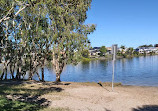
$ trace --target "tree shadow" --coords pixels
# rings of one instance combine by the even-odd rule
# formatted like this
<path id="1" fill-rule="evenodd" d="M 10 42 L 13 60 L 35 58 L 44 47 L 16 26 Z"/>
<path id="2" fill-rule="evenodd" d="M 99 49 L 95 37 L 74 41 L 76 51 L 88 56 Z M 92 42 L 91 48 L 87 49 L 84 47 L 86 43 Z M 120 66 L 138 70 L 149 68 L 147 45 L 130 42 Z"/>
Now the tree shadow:
<path id="1" fill-rule="evenodd" d="M 44 82 L 41 84 L 45 85 L 49 85 L 47 86 L 54 85 L 70 85 L 72 83 L 67 83 L 55 82 Z"/>
<path id="2" fill-rule="evenodd" d="M 46 82 L 32 80 L 28 81 L 29 80 L 2 80 L 4 81 L 0 81 L 0 85 L 6 84 L 4 85 L 8 84 L 9 85 L 14 85 L 27 84 L 39 84 L 51 86 L 52 85 L 71 85 L 71 83 L 67 83 L 57 82 L 50 82 L 44 81 Z"/>
<path id="3" fill-rule="evenodd" d="M 110 92 L 107 88 L 106 88 L 100 83 L 96 83 L 107 91 Z"/>
<path id="4" fill-rule="evenodd" d="M 55 87 L 49 86 L 46 87 L 42 86 L 27 87 L 23 87 L 23 86 L 28 83 L 23 83 L 22 81 L 14 82 L 8 82 L 4 81 L 6 82 L 0 82 L 0 109 L 6 111 L 37 111 L 37 110 L 45 108 L 49 106 L 50 103 L 51 102 L 46 99 L 41 97 L 43 95 L 49 93 L 55 92 L 59 92 L 63 91 L 63 89 L 59 87 Z"/>
<path id="5" fill-rule="evenodd" d="M 105 108 L 103 109 L 106 111 L 112 111 Z"/>
<path id="6" fill-rule="evenodd" d="M 136 108 L 133 108 L 132 111 L 158 111 L 158 105 L 144 105 L 144 106 Z"/>

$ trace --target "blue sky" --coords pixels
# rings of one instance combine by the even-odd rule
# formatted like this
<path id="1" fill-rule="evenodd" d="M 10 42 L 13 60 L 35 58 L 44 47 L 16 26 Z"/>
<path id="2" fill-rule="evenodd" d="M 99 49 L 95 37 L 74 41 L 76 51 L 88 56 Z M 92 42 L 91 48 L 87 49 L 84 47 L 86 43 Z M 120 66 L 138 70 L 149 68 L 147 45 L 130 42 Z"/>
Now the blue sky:
<path id="1" fill-rule="evenodd" d="M 88 36 L 90 40 L 93 47 L 97 46 L 101 46 L 104 45 L 108 47 L 112 45 L 113 44 L 124 45 L 128 47 L 136 47 L 140 45 L 147 44 L 154 44 L 158 43 L 158 0 L 92 0 L 91 8 L 87 13 L 88 17 L 85 23 L 87 24 L 92 23 L 97 25 L 96 31 L 90 35 Z"/>

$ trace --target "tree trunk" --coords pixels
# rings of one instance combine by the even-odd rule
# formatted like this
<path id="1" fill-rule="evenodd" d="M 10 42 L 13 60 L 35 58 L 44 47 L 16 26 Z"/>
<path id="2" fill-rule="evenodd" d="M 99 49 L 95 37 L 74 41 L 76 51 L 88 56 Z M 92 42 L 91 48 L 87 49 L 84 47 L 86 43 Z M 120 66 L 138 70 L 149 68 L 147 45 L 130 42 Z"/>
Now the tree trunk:
<path id="1" fill-rule="evenodd" d="M 33 74 L 31 69 L 29 72 L 29 80 L 32 80 Z"/>
<path id="2" fill-rule="evenodd" d="M 12 64 L 10 64 L 10 71 L 13 81 L 15 79 L 14 76 L 14 66 L 13 68 Z"/>
<path id="3" fill-rule="evenodd" d="M 60 74 L 58 72 L 56 75 L 56 83 L 57 83 L 61 82 L 60 78 Z"/>
<path id="4" fill-rule="evenodd" d="M 44 82 L 44 73 L 45 61 L 45 55 L 42 61 L 41 73 L 42 75 L 42 82 Z"/>
<path id="5" fill-rule="evenodd" d="M 17 69 L 16 80 L 19 80 L 19 66 Z"/>
<path id="6" fill-rule="evenodd" d="M 32 68 L 33 68 L 32 65 L 32 58 L 30 56 L 30 61 L 29 74 L 29 80 L 32 80 L 33 73 Z"/>
<path id="7" fill-rule="evenodd" d="M 60 76 L 62 72 L 65 65 L 64 59 L 60 58 L 59 57 L 56 53 L 53 52 L 53 59 L 52 63 L 53 61 L 53 66 L 55 70 L 56 74 L 56 82 L 55 80 L 56 83 L 61 82 Z"/>
<path id="8" fill-rule="evenodd" d="M 62 72 L 60 68 L 60 65 L 59 60 L 55 60 L 55 65 L 54 63 L 56 74 L 56 83 L 61 82 L 60 78 L 60 74 L 62 74 L 59 72 Z"/>
<path id="9" fill-rule="evenodd" d="M 59 82 L 61 82 L 60 77 L 61 74 L 65 65 L 64 62 L 65 61 L 59 61 L 61 62 L 57 61 L 56 62 L 56 68 L 55 66 L 56 70 L 55 68 L 56 72 L 56 80 L 57 84 Z"/>
<path id="10" fill-rule="evenodd" d="M 4 70 L 1 76 L 0 80 L 3 80 L 3 77 L 5 73 L 4 74 Z"/>
<path id="11" fill-rule="evenodd" d="M 41 70 L 42 72 L 42 82 L 44 82 L 44 68 L 42 66 Z"/>
<path id="12" fill-rule="evenodd" d="M 4 66 L 3 71 L 3 72 L 1 76 L 0 80 L 3 80 L 3 78 L 5 74 L 5 71 L 7 74 L 6 70 L 7 72 L 7 67 L 5 62 L 3 68 Z"/>
<path id="13" fill-rule="evenodd" d="M 5 80 L 7 80 L 7 72 L 8 74 L 7 70 L 7 66 L 5 69 L 6 74 L 5 75 Z"/>

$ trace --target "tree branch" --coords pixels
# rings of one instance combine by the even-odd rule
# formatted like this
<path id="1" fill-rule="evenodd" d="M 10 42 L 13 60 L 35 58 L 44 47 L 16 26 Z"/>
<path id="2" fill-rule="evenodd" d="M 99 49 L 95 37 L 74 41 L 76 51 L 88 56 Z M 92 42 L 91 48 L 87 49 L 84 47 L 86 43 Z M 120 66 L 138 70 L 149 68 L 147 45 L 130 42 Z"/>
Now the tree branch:
<path id="1" fill-rule="evenodd" d="M 7 17 L 11 12 L 14 8 L 13 6 L 8 12 L 6 15 L 7 16 L 4 16 L 1 20 L 0 18 L 0 23 L 7 18 Z"/>
<path id="2" fill-rule="evenodd" d="M 0 18 L 0 23 L 2 23 L 2 22 L 10 19 L 12 17 L 8 16 L 14 8 L 14 6 L 8 11 L 7 15 L 5 15 L 1 20 Z M 28 7 L 30 7 L 32 4 L 27 4 L 29 3 L 25 4 L 24 4 L 23 8 L 21 8 L 17 11 L 13 17 L 15 18 L 19 13 Z M 34 5 L 40 2 L 42 0 L 37 0 L 33 2 L 33 5 Z M 15 1 L 22 5 L 23 3 L 20 2 L 16 0 Z M 31 1 L 32 0 L 30 0 L 30 1 Z"/>

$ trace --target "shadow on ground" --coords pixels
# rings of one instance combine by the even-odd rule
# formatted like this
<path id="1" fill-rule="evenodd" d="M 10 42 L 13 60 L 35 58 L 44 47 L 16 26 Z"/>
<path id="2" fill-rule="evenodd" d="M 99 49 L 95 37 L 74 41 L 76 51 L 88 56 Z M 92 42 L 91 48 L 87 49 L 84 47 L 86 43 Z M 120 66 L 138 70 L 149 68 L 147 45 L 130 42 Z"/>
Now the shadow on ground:
<path id="1" fill-rule="evenodd" d="M 0 82 L 0 110 L 7 111 L 35 111 L 48 107 L 50 103 L 51 102 L 44 98 L 39 97 L 41 96 L 48 93 L 55 92 L 61 92 L 63 89 L 59 87 L 51 87 L 53 86 L 45 87 L 37 87 L 33 85 L 32 85 L 29 87 L 24 87 L 24 84 L 28 84 L 28 83 L 20 81 L 16 82 L 17 81 L 3 81 L 5 82 Z"/>
<path id="2" fill-rule="evenodd" d="M 144 105 L 144 106 L 136 108 L 132 108 L 134 109 L 131 111 L 158 111 L 158 105 Z"/>
<path id="3" fill-rule="evenodd" d="M 100 83 L 96 83 L 107 91 L 110 92 L 107 88 L 106 88 Z"/>

